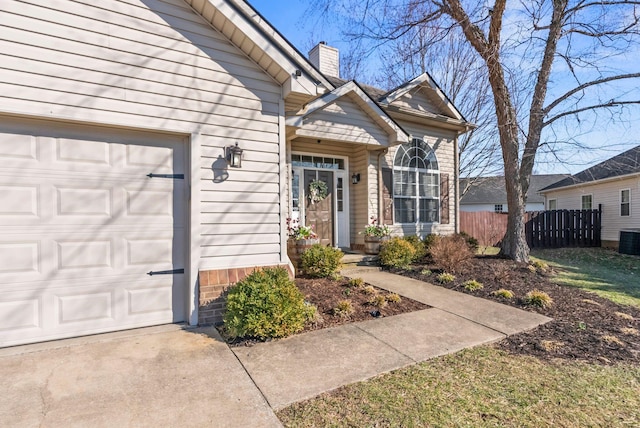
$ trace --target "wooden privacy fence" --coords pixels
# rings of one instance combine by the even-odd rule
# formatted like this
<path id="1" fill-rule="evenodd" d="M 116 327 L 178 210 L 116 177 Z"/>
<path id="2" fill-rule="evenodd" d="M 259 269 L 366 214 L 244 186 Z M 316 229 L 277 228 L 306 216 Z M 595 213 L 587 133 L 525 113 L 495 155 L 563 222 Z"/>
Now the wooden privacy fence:
<path id="1" fill-rule="evenodd" d="M 460 211 L 460 230 L 477 239 L 480 246 L 498 246 L 506 232 L 507 224 L 507 213 L 498 213 L 486 211 L 478 212 L 470 212 Z"/>
<path id="2" fill-rule="evenodd" d="M 587 247 L 601 247 L 602 208 L 601 204 L 597 210 L 559 210 L 543 211 L 532 213 L 525 226 L 526 237 L 529 248 Z"/>

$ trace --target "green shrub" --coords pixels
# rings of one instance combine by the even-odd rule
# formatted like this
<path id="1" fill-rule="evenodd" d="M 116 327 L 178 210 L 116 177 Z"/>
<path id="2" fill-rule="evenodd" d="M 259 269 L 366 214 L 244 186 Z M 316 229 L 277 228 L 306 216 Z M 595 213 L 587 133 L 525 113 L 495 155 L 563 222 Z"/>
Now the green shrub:
<path id="1" fill-rule="evenodd" d="M 369 303 L 370 304 L 375 307 L 382 309 L 387 306 L 387 302 L 386 297 L 380 294 L 375 294 L 370 298 Z"/>
<path id="2" fill-rule="evenodd" d="M 396 237 L 382 243 L 379 255 L 381 265 L 388 267 L 404 268 L 408 267 L 415 257 L 415 249 L 410 243 L 403 239 L 398 237 Z"/>
<path id="3" fill-rule="evenodd" d="M 530 266 L 533 266 L 535 270 L 538 270 L 542 272 L 546 272 L 549 268 L 549 266 L 547 263 L 540 261 L 536 260 L 532 262 Z"/>
<path id="4" fill-rule="evenodd" d="M 425 268 L 420 271 L 421 276 L 422 275 L 423 275 L 427 276 L 432 274 L 432 272 L 430 269 L 426 268 Z"/>
<path id="5" fill-rule="evenodd" d="M 432 261 L 443 270 L 456 273 L 461 271 L 467 262 L 475 256 L 467 244 L 464 238 L 459 235 L 449 235 L 439 239 L 432 245 L 430 250 Z"/>
<path id="6" fill-rule="evenodd" d="M 524 298 L 523 301 L 526 305 L 535 306 L 543 308 L 546 308 L 552 305 L 553 301 L 551 297 L 546 293 L 539 290 L 535 289 L 527 293 Z"/>
<path id="7" fill-rule="evenodd" d="M 436 279 L 441 283 L 443 284 L 452 282 L 455 280 L 455 276 L 451 274 L 447 273 L 442 273 L 438 275 Z"/>
<path id="8" fill-rule="evenodd" d="M 418 261 L 423 259 L 427 255 L 427 251 L 425 243 L 421 240 L 419 236 L 413 235 L 409 235 L 402 238 L 413 246 L 415 253 L 413 261 Z"/>
<path id="9" fill-rule="evenodd" d="M 348 318 L 355 312 L 352 302 L 349 300 L 341 300 L 333 310 L 333 314 L 342 318 Z"/>
<path id="10" fill-rule="evenodd" d="M 261 339 L 285 337 L 303 330 L 306 321 L 313 316 L 313 307 L 305 304 L 303 295 L 292 280 L 290 280 L 287 271 L 282 268 L 268 268 L 255 271 L 239 282 L 229 291 L 226 301 L 226 312 L 224 316 L 224 324 L 228 333 L 232 337 L 256 337 Z"/>
<path id="11" fill-rule="evenodd" d="M 386 301 L 390 303 L 400 303 L 401 301 L 401 296 L 396 293 L 388 293 L 385 297 Z"/>
<path id="12" fill-rule="evenodd" d="M 427 234 L 423 240 L 423 242 L 425 245 L 426 250 L 428 253 L 433 244 L 435 244 L 440 238 L 440 236 L 436 234 Z"/>
<path id="13" fill-rule="evenodd" d="M 484 288 L 483 284 L 479 282 L 476 280 L 468 280 L 463 283 L 464 288 L 469 291 L 474 291 L 479 290 Z"/>
<path id="14" fill-rule="evenodd" d="M 301 254 L 301 267 L 304 272 L 313 277 L 334 277 L 337 275 L 341 265 L 341 260 L 344 255 L 341 250 L 316 244 Z"/>
<path id="15" fill-rule="evenodd" d="M 348 283 L 349 287 L 352 287 L 359 288 L 363 286 L 364 286 L 364 281 L 363 279 L 358 277 L 359 278 L 354 278 L 350 279 Z"/>
<path id="16" fill-rule="evenodd" d="M 474 254 L 476 253 L 479 247 L 479 242 L 477 239 L 470 235 L 465 232 L 460 232 L 459 235 L 463 238 L 464 238 L 467 244 L 471 250 Z"/>
<path id="17" fill-rule="evenodd" d="M 500 289 L 498 290 L 493 292 L 493 296 L 494 294 L 495 296 L 507 299 L 512 299 L 514 296 L 513 292 L 509 290 L 505 289 Z"/>

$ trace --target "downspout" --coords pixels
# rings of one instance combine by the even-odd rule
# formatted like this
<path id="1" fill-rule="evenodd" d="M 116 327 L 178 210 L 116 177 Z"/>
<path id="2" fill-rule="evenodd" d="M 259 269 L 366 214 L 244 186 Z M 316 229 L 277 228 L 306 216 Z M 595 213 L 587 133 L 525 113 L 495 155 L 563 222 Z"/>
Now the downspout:
<path id="1" fill-rule="evenodd" d="M 388 149 L 384 149 L 379 151 L 377 159 L 378 179 L 378 204 L 377 209 L 378 213 L 377 214 L 378 223 L 379 225 L 383 218 L 383 211 L 382 207 L 383 203 L 383 186 L 382 179 L 381 156 L 388 154 Z"/>

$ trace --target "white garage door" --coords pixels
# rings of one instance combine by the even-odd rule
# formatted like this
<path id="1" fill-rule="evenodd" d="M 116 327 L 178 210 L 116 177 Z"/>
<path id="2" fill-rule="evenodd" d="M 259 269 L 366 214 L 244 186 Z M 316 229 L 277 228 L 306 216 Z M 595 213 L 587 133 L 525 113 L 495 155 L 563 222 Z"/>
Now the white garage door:
<path id="1" fill-rule="evenodd" d="M 185 280 L 179 270 L 185 268 L 185 181 L 175 174 L 185 174 L 185 144 L 177 137 L 36 121 L 14 121 L 0 120 L 0 346 L 6 346 L 179 321 L 185 320 Z M 161 274 L 147 275 L 158 270 Z"/>

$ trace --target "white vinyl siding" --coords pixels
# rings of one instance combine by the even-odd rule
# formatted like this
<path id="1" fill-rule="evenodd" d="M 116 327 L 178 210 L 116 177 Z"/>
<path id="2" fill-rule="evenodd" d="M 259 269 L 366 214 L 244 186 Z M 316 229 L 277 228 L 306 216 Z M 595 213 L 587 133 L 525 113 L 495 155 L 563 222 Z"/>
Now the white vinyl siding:
<path id="1" fill-rule="evenodd" d="M 34 1 L 4 2 L 0 20 L 3 41 L 0 47 L 0 110 L 90 123 L 94 122 L 169 131 L 186 135 L 199 134 L 201 193 L 193 197 L 200 198 L 201 268 L 237 267 L 280 263 L 280 219 L 279 118 L 282 88 L 275 81 L 180 0 L 111 0 L 102 2 L 54 0 L 45 2 Z M 227 170 L 224 160 L 224 148 L 237 143 L 244 149 L 242 169 Z"/>
<path id="2" fill-rule="evenodd" d="M 423 92 L 419 90 L 415 90 L 407 93 L 392 103 L 392 106 L 406 108 L 423 112 L 427 112 L 437 114 L 445 114 L 444 105 L 442 109 L 438 107 L 442 102 L 440 99 L 436 100 L 429 97 Z"/>
<path id="3" fill-rule="evenodd" d="M 546 193 L 547 199 L 557 199 L 557 209 L 565 209 L 572 210 L 581 209 L 581 200 L 583 195 L 592 195 L 593 208 L 597 209 L 601 204 L 602 208 L 602 239 L 606 241 L 618 241 L 620 229 L 640 228 L 640 198 L 634 197 L 634 192 L 640 191 L 640 177 L 636 176 L 620 180 L 613 180 L 606 182 L 599 182 L 589 185 L 557 190 Z M 620 216 L 620 194 L 622 189 L 630 189 L 630 216 Z"/>
<path id="4" fill-rule="evenodd" d="M 297 131 L 297 135 L 324 140 L 344 141 L 351 143 L 357 143 L 387 147 L 389 138 L 387 132 L 380 127 L 370 116 L 366 114 L 360 106 L 346 96 L 318 111 L 312 113 L 304 119 L 304 125 Z"/>

